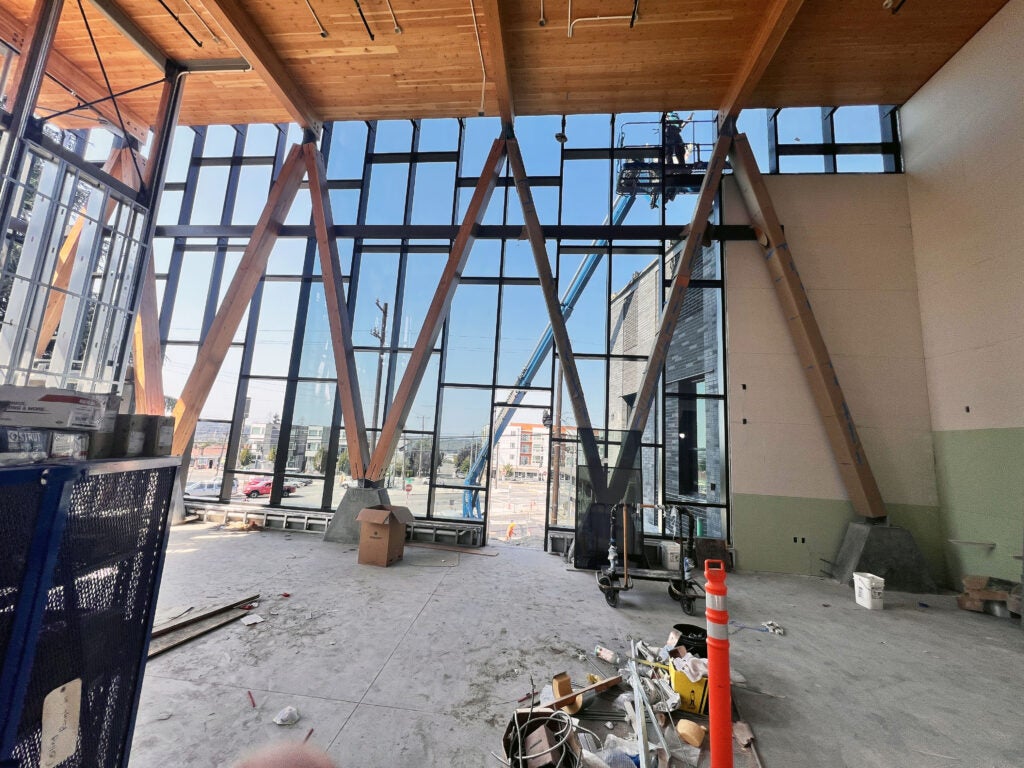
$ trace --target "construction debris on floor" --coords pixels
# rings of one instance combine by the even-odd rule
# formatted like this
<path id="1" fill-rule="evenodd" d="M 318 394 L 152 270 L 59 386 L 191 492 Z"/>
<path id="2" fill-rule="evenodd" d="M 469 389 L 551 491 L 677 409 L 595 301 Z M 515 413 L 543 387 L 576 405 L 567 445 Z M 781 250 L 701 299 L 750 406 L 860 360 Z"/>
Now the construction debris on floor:
<path id="1" fill-rule="evenodd" d="M 1008 618 L 1013 614 L 1021 616 L 1021 584 L 1019 583 L 983 575 L 966 575 L 962 580 L 964 591 L 957 598 L 958 606 L 964 610 L 987 613 L 1002 618 Z"/>
<path id="2" fill-rule="evenodd" d="M 531 702 L 514 710 L 503 735 L 504 763 L 512 768 L 694 768 L 708 763 L 707 730 L 708 695 L 706 630 L 694 625 L 676 624 L 662 647 L 628 637 L 628 650 L 624 655 L 598 643 L 593 656 L 586 659 L 604 675 L 588 675 L 588 686 L 574 686 L 567 673 L 559 672 L 539 694 L 533 690 L 518 703 Z M 741 721 L 734 723 L 734 734 L 741 747 L 757 758 L 752 729 Z M 610 675 L 596 663 L 595 658 L 618 671 Z"/>

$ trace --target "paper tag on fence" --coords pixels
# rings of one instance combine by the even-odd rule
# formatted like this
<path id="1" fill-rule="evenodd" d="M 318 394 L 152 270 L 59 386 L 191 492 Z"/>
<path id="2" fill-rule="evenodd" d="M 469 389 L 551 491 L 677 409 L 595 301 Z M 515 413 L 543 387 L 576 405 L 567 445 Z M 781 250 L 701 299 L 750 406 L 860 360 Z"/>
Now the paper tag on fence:
<path id="1" fill-rule="evenodd" d="M 71 681 L 49 693 L 44 699 L 41 726 L 41 739 L 40 768 L 56 768 L 76 752 L 78 744 L 82 682 L 80 678 Z"/>

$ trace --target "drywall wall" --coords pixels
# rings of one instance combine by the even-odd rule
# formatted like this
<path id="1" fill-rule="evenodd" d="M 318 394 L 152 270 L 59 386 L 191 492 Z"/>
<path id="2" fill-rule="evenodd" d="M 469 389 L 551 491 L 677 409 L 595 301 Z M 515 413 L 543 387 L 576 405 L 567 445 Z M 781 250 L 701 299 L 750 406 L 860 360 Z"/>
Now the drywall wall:
<path id="1" fill-rule="evenodd" d="M 1020 254 L 1024 233 L 1024 105 L 1019 74 L 1024 71 L 1024 0 L 1012 0 L 900 110 L 932 424 L 934 429 L 940 506 L 949 539 L 976 543 L 946 543 L 949 570 L 954 579 L 971 572 L 1019 580 L 1024 532 L 1024 311 L 1024 263 Z"/>
<path id="2" fill-rule="evenodd" d="M 921 330 L 906 179 L 898 175 L 828 175 L 770 176 L 766 182 L 889 512 L 891 523 L 907 527 L 915 534 L 936 580 L 946 581 Z M 818 574 L 837 553 L 847 522 L 855 519 L 759 247 L 753 243 L 729 243 L 726 250 L 727 314 L 733 533 L 740 568 Z M 730 179 L 725 186 L 723 206 L 727 223 L 745 223 L 749 219 Z"/>

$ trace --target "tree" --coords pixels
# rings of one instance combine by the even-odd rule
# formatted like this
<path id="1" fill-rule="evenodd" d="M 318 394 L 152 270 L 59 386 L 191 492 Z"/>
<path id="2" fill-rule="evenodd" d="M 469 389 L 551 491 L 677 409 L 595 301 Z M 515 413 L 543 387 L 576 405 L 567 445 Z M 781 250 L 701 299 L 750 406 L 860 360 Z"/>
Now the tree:
<path id="1" fill-rule="evenodd" d="M 469 472 L 471 466 L 469 457 L 467 454 L 462 460 L 458 467 L 460 474 L 465 475 Z"/>
<path id="2" fill-rule="evenodd" d="M 252 451 L 248 446 L 244 446 L 239 453 L 238 460 L 239 464 L 243 467 L 247 467 L 252 461 Z"/>
<path id="3" fill-rule="evenodd" d="M 347 450 L 342 450 L 338 456 L 337 465 L 337 473 L 342 474 L 349 474 L 351 467 L 348 452 Z"/>
<path id="4" fill-rule="evenodd" d="M 267 457 L 268 461 L 273 463 L 276 459 L 277 450 L 276 445 L 275 447 L 271 447 L 268 453 Z"/>
<path id="5" fill-rule="evenodd" d="M 316 472 L 323 473 L 324 467 L 325 451 L 322 446 L 315 452 L 313 459 L 313 467 Z"/>
<path id="6" fill-rule="evenodd" d="M 505 464 L 502 468 L 503 475 L 506 479 L 510 479 L 513 475 L 514 470 L 511 464 Z"/>

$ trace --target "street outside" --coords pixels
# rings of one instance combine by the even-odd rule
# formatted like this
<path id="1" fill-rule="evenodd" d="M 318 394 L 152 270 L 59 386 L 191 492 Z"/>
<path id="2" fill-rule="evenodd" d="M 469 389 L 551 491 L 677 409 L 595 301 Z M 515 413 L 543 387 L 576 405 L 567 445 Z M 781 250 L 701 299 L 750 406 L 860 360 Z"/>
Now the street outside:
<path id="1" fill-rule="evenodd" d="M 488 540 L 538 548 L 543 548 L 546 504 L 546 483 L 542 481 L 497 479 L 493 481 L 488 507 Z M 399 486 L 399 480 L 388 491 L 392 503 L 408 507 L 416 516 L 423 517 L 427 512 L 429 487 L 425 478 L 406 478 L 405 486 Z M 295 487 L 281 502 L 283 507 L 321 508 L 324 479 L 286 477 L 284 485 Z M 457 487 L 436 487 L 434 501 L 435 519 L 463 520 L 463 490 Z M 190 497 L 210 499 L 218 496 L 221 473 L 217 470 L 193 468 L 188 473 L 188 487 L 194 490 Z M 269 501 L 269 494 L 250 498 L 241 493 L 247 482 L 254 478 L 269 478 L 271 475 L 238 475 L 232 502 L 266 506 Z M 338 477 L 332 496 L 332 504 L 336 505 L 344 492 L 343 479 Z M 451 486 L 458 486 L 459 478 L 439 476 L 439 480 Z"/>

